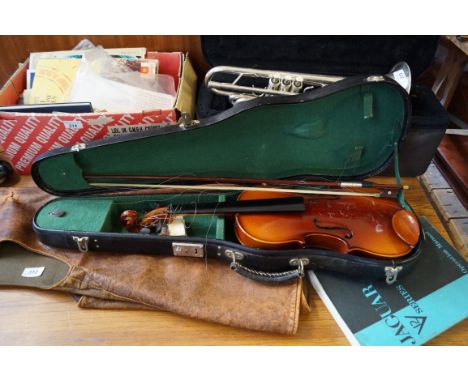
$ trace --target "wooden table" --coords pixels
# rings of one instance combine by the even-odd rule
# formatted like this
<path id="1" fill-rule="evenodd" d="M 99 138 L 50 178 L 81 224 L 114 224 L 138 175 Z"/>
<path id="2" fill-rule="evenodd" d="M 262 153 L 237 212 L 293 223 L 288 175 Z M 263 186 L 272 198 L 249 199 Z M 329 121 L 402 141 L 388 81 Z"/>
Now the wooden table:
<path id="1" fill-rule="evenodd" d="M 168 312 L 87 310 L 78 308 L 72 296 L 63 293 L 12 288 L 1 288 L 0 293 L 0 345 L 232 345 L 347 345 L 348 342 L 330 314 L 313 290 L 311 303 L 312 311 L 301 315 L 298 333 L 294 336 L 277 335 L 233 328 L 182 317 Z M 449 240 L 448 236 L 419 183 L 414 177 L 402 180 L 412 188 L 406 192 L 407 199 L 418 215 L 423 215 Z M 430 345 L 468 345 L 468 320 L 466 320 L 429 342 Z M 391 178 L 374 178 L 380 182 L 392 182 Z"/>
<path id="2" fill-rule="evenodd" d="M 448 109 L 457 88 L 464 72 L 465 65 L 468 61 L 468 42 L 461 42 L 457 40 L 456 36 L 443 36 L 441 40 L 441 44 L 446 47 L 447 51 L 446 57 L 440 68 L 436 78 L 432 87 L 433 92 L 437 96 L 444 107 Z"/>

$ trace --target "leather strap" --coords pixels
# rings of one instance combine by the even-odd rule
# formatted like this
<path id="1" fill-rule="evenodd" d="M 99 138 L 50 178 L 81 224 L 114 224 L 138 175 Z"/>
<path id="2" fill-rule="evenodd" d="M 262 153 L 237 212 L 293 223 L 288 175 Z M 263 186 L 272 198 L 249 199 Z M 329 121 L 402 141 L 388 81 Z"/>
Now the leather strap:
<path id="1" fill-rule="evenodd" d="M 297 269 L 289 271 L 279 272 L 265 272 L 252 269 L 239 264 L 234 259 L 231 263 L 230 268 L 243 276 L 259 282 L 278 284 L 279 283 L 286 283 L 293 282 L 300 278 L 304 276 L 304 269 L 302 261 Z"/>

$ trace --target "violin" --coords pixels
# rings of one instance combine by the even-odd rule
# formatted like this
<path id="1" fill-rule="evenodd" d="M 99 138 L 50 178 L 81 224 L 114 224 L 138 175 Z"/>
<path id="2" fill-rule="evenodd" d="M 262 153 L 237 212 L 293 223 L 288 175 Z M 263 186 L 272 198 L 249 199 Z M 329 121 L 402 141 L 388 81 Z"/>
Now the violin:
<path id="1" fill-rule="evenodd" d="M 245 246 L 262 249 L 287 249 L 312 247 L 333 250 L 343 254 L 357 254 L 379 258 L 396 258 L 408 254 L 418 243 L 421 231 L 418 220 L 412 212 L 401 207 L 396 199 L 341 195 L 317 195 L 304 197 L 290 192 L 242 191 L 235 202 L 189 204 L 176 207 L 169 206 L 156 208 L 139 219 L 136 211 L 128 210 L 121 213 L 121 222 L 130 232 L 141 232 L 157 226 L 159 231 L 165 224 L 170 223 L 175 216 L 199 214 L 234 215 L 234 228 L 238 241 Z"/>
<path id="2" fill-rule="evenodd" d="M 395 199 L 363 197 L 359 196 L 330 196 L 304 197 L 305 212 L 273 214 L 236 214 L 235 221 L 235 232 L 240 243 L 246 246 L 264 249 L 284 249 L 312 247 L 333 250 L 343 254 L 351 254 L 355 253 L 376 258 L 396 258 L 408 254 L 418 243 L 421 231 L 419 223 L 415 215 L 411 212 L 401 207 Z M 247 200 L 269 198 L 273 195 L 268 192 L 251 192 L 247 191 L 240 194 L 239 200 Z M 283 193 L 281 197 L 291 197 L 290 193 Z M 279 193 L 275 193 L 275 197 L 280 197 Z"/>
<path id="3" fill-rule="evenodd" d="M 156 229 L 157 234 L 163 226 L 171 223 L 176 216 L 191 215 L 232 215 L 238 213 L 259 213 L 301 212 L 305 212 L 305 205 L 301 196 L 287 196 L 266 198 L 250 200 L 249 199 L 243 200 L 220 202 L 204 203 L 191 203 L 175 206 L 170 205 L 155 208 L 147 213 L 140 219 L 137 211 L 133 210 L 127 210 L 122 212 L 120 216 L 121 225 L 131 232 L 147 232 L 148 229 Z"/>

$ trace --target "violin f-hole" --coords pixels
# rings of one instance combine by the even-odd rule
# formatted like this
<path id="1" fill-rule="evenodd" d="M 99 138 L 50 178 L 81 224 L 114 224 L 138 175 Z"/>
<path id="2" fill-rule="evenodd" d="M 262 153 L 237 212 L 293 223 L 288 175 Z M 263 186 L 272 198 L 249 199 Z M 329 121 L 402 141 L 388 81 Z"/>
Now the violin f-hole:
<path id="1" fill-rule="evenodd" d="M 343 238 L 350 239 L 353 237 L 353 233 L 352 232 L 349 228 L 345 227 L 335 226 L 329 226 L 321 225 L 319 224 L 319 220 L 318 218 L 314 218 L 313 221 L 314 224 L 317 228 L 325 230 L 336 230 L 347 231 Z"/>

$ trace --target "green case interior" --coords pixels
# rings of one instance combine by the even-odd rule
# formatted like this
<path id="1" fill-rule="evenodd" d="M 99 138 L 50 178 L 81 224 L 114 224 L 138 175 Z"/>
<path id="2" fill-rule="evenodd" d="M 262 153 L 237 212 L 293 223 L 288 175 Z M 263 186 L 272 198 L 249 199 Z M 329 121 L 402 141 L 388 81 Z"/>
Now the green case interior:
<path id="1" fill-rule="evenodd" d="M 404 133 L 408 116 L 408 101 L 406 93 L 389 79 L 376 82 L 356 78 L 342 81 L 343 86 L 333 85 L 326 86 L 319 96 L 298 96 L 279 101 L 274 99 L 261 102 L 252 106 L 244 105 L 203 121 L 197 126 L 189 128 L 174 126 L 151 133 L 127 136 L 109 141 L 91 142 L 86 148 L 75 152 L 66 147 L 41 158 L 33 165 L 33 176 L 37 183 L 49 192 L 69 195 L 48 203 L 37 214 L 36 223 L 40 229 L 95 232 L 124 232 L 119 223 L 119 214 L 126 209 L 135 209 L 141 212 L 153 210 L 155 202 L 165 205 L 167 196 L 122 196 L 78 197 L 94 188 L 86 181 L 85 176 L 113 175 L 117 176 L 138 175 L 176 177 L 181 176 L 253 178 L 284 178 L 298 176 L 356 179 L 369 176 L 388 163 Z M 225 239 L 224 218 L 212 216 L 186 217 L 189 236 Z M 225 196 L 218 194 L 174 194 L 170 198 L 171 203 L 222 201 Z M 49 213 L 58 209 L 65 211 L 65 216 L 57 218 Z M 101 192 L 109 190 L 98 188 Z"/>
<path id="2" fill-rule="evenodd" d="M 192 202 L 221 202 L 225 200 L 225 195 L 206 194 L 202 195 L 196 194 L 166 194 L 156 195 L 133 195 L 105 197 L 58 198 L 51 201 L 42 207 L 35 216 L 35 224 L 42 229 L 66 231 L 101 232 L 128 233 L 128 231 L 120 225 L 120 214 L 126 210 L 136 210 L 141 215 L 159 206 L 184 204 Z M 224 239 L 224 217 L 209 215 L 184 216 L 188 236 L 193 236 L 217 239 Z M 57 216 L 54 211 L 63 211 L 63 216 Z"/>
<path id="3" fill-rule="evenodd" d="M 38 161 L 34 167 L 35 177 L 46 190 L 59 194 L 92 189 L 83 176 L 109 175 L 188 176 L 266 178 L 282 178 L 311 175 L 321 177 L 355 179 L 369 176 L 388 162 L 394 153 L 395 143 L 399 142 L 406 126 L 407 101 L 398 86 L 390 82 L 367 82 L 363 81 L 318 98 L 285 103 L 265 103 L 230 114 L 221 115 L 215 121 L 211 119 L 197 127 L 160 134 L 129 135 L 117 142 L 111 144 L 95 145 L 78 152 L 65 151 Z"/>

